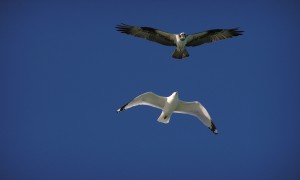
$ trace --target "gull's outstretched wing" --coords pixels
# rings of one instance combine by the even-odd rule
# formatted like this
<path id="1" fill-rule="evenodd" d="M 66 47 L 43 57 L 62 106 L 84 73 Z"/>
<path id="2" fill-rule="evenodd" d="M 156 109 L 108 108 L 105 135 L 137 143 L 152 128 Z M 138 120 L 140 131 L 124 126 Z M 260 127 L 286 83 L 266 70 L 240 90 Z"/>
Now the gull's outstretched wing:
<path id="1" fill-rule="evenodd" d="M 135 98 L 130 102 L 126 104 L 117 110 L 117 112 L 121 112 L 122 111 L 130 108 L 135 106 L 142 105 L 146 105 L 161 109 L 163 109 L 164 106 L 167 98 L 165 97 L 159 96 L 151 92 L 148 92 L 138 96 Z"/>
<path id="2" fill-rule="evenodd" d="M 224 39 L 229 38 L 233 38 L 231 37 L 242 35 L 243 31 L 238 30 L 238 28 L 234 28 L 232 29 L 214 29 L 206 31 L 193 34 L 188 36 L 187 38 L 187 42 L 186 46 L 197 46 L 206 43 L 208 43 Z"/>
<path id="3" fill-rule="evenodd" d="M 173 34 L 149 27 L 144 27 L 132 26 L 124 24 L 116 25 L 117 31 L 119 31 L 126 34 L 131 35 L 142 38 L 168 46 L 176 46 L 176 36 Z"/>
<path id="4" fill-rule="evenodd" d="M 178 105 L 174 112 L 176 113 L 180 113 L 187 114 L 195 116 L 200 120 L 215 134 L 219 133 L 218 132 L 209 114 L 205 108 L 198 102 L 197 101 L 193 102 L 186 102 L 179 100 Z"/>

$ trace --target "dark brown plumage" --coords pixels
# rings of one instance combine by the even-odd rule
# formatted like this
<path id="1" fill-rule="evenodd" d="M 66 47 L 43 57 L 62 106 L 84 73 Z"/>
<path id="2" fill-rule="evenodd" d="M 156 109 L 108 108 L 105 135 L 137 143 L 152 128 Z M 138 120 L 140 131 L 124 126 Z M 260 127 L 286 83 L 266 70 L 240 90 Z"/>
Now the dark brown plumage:
<path id="1" fill-rule="evenodd" d="M 170 46 L 176 46 L 176 48 L 172 55 L 173 58 L 178 59 L 189 57 L 189 54 L 185 47 L 190 47 L 198 46 L 203 44 L 212 42 L 237 36 L 242 35 L 243 31 L 239 30 L 238 28 L 228 29 L 214 29 L 206 31 L 196 33 L 189 35 L 184 34 L 186 33 L 174 34 L 170 33 L 149 27 L 132 26 L 125 24 L 121 24 L 116 26 L 117 31 L 126 34 L 131 35 L 149 40 L 163 45 Z"/>

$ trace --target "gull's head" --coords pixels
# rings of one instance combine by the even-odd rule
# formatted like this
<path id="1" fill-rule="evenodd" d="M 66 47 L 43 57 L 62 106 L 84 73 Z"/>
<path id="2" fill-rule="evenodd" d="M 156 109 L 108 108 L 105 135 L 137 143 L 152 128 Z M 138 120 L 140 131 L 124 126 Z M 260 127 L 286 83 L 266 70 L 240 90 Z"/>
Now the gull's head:
<path id="1" fill-rule="evenodd" d="M 186 39 L 187 35 L 183 32 L 182 32 L 178 35 L 180 40 L 183 41 Z"/>
<path id="2" fill-rule="evenodd" d="M 173 92 L 171 96 L 178 96 L 178 91 L 174 91 L 176 92 Z"/>

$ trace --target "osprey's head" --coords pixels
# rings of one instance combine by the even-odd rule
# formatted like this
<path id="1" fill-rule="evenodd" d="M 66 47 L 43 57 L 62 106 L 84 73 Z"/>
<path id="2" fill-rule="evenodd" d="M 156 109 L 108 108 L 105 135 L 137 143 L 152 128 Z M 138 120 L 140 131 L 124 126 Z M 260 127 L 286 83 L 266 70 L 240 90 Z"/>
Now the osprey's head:
<path id="1" fill-rule="evenodd" d="M 184 41 L 187 36 L 184 32 L 183 32 L 179 34 L 179 39 L 182 41 Z"/>

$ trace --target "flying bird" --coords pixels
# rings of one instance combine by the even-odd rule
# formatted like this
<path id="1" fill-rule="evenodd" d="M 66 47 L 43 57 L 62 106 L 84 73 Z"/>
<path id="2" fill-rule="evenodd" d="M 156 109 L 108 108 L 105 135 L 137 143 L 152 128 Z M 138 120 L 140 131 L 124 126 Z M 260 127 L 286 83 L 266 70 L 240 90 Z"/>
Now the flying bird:
<path id="1" fill-rule="evenodd" d="M 179 113 L 188 114 L 196 117 L 215 134 L 218 134 L 218 132 L 215 125 L 206 109 L 197 101 L 191 102 L 187 102 L 179 100 L 178 96 L 178 92 L 173 92 L 169 97 L 165 97 L 157 95 L 151 92 L 147 92 L 147 93 L 142 94 L 133 99 L 132 101 L 126 104 L 117 110 L 118 113 L 129 108 L 140 105 L 146 105 L 154 107 L 162 110 L 162 112 L 157 121 L 165 124 L 169 123 L 172 114 L 175 113 Z"/>
<path id="2" fill-rule="evenodd" d="M 192 47 L 201 45 L 205 43 L 208 43 L 228 38 L 233 38 L 231 37 L 242 35 L 243 31 L 241 31 L 237 28 L 227 29 L 213 29 L 188 35 L 183 32 L 179 34 L 174 34 L 149 27 L 131 26 L 123 23 L 116 26 L 117 31 L 130 35 L 142 38 L 168 46 L 177 46 L 172 56 L 173 58 L 178 59 L 189 57 L 189 54 L 185 47 Z"/>

